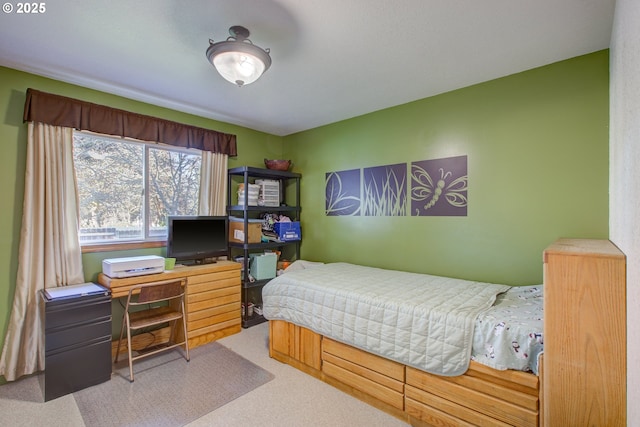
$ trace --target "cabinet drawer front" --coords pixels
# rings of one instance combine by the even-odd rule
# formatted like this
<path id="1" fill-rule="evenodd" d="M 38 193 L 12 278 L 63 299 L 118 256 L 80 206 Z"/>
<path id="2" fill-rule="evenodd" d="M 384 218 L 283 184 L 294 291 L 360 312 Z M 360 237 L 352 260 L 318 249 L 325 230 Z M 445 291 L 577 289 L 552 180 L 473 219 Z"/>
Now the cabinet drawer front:
<path id="1" fill-rule="evenodd" d="M 112 323 L 110 317 L 97 322 L 87 323 L 63 328 L 49 329 L 45 335 L 45 350 L 46 354 L 57 351 L 61 351 L 89 343 L 105 339 L 110 340 L 112 332 Z"/>
<path id="2" fill-rule="evenodd" d="M 412 368 L 407 368 L 407 384 L 426 393 L 420 394 L 414 390 L 413 398 L 417 400 L 417 396 L 428 396 L 432 395 L 461 406 L 481 413 L 511 425 L 526 426 L 536 426 L 538 422 L 538 401 L 537 397 L 522 393 L 503 386 L 483 382 L 465 375 L 454 377 L 445 377 L 434 375 Z"/>
<path id="3" fill-rule="evenodd" d="M 323 363 L 329 363 L 367 379 L 393 390 L 402 393 L 404 388 L 404 383 L 400 380 L 394 379 L 385 375 L 370 369 L 369 368 L 346 360 L 324 352 L 322 356 L 323 360 Z"/>
<path id="4" fill-rule="evenodd" d="M 488 381 L 483 378 L 470 375 L 469 371 L 461 376 L 449 377 L 438 376 L 409 367 L 407 369 L 407 384 L 413 385 L 426 391 L 435 390 L 439 387 L 445 387 L 439 384 L 455 384 L 467 390 L 477 391 L 483 395 L 490 396 L 500 399 L 529 410 L 534 411 L 538 411 L 538 395 L 536 389 L 531 393 L 526 393 L 519 390 L 520 384 L 510 384 L 506 382 L 502 384 L 492 381 Z M 506 372 L 504 371 L 495 371 L 498 372 Z M 536 378 L 532 374 L 528 374 Z"/>
<path id="5" fill-rule="evenodd" d="M 214 297 L 205 298 L 207 297 L 189 298 L 187 305 L 187 309 L 188 313 L 199 311 L 205 309 L 224 305 L 235 302 L 240 302 L 240 290 L 234 291 L 236 292 L 225 295 L 217 295 L 214 299 Z"/>
<path id="6" fill-rule="evenodd" d="M 111 342 L 109 336 L 106 340 L 90 344 L 68 351 L 59 352 L 53 355 L 45 355 L 44 387 L 46 401 L 107 381 L 111 378 Z"/>
<path id="7" fill-rule="evenodd" d="M 187 277 L 188 285 L 196 285 L 204 283 L 212 283 L 220 281 L 228 281 L 232 282 L 235 280 L 239 285 L 240 281 L 240 269 L 235 269 L 233 270 L 223 271 L 204 274 L 192 275 Z"/>
<path id="8" fill-rule="evenodd" d="M 195 329 L 188 331 L 188 335 L 189 339 L 191 339 L 203 335 L 211 333 L 231 327 L 240 326 L 241 320 L 239 315 L 236 317 L 222 322 L 216 323 L 200 328 Z"/>
<path id="9" fill-rule="evenodd" d="M 187 323 L 187 329 L 189 332 L 211 326 L 235 319 L 240 320 L 240 311 L 239 310 L 235 311 L 231 311 L 225 312 L 211 316 L 198 319 L 194 321 L 190 320 Z"/>
<path id="10" fill-rule="evenodd" d="M 395 408 L 403 410 L 404 406 L 404 387 L 405 369 L 404 365 L 376 356 L 352 347 L 324 337 L 322 341 L 322 370 L 324 374 L 390 405 Z"/>
<path id="11" fill-rule="evenodd" d="M 45 314 L 46 318 L 45 327 L 47 330 L 72 326 L 83 323 L 89 323 L 94 322 L 98 319 L 111 317 L 111 296 L 102 296 L 100 297 L 88 299 L 82 298 L 71 301 L 51 302 L 47 302 L 45 306 Z"/>
<path id="12" fill-rule="evenodd" d="M 323 353 L 331 354 L 340 358 L 351 362 L 357 365 L 366 366 L 368 370 L 376 372 L 399 381 L 404 382 L 405 376 L 405 366 L 401 364 L 366 352 L 324 337 L 323 340 Z"/>
<path id="13" fill-rule="evenodd" d="M 227 279 L 216 281 L 208 281 L 199 283 L 189 284 L 188 287 L 188 294 L 196 294 L 213 290 L 221 289 L 225 288 L 234 289 L 240 287 L 240 283 L 239 279 Z"/>
<path id="14" fill-rule="evenodd" d="M 201 319 L 217 315 L 224 313 L 231 312 L 240 313 L 241 306 L 239 299 L 238 301 L 227 304 L 215 306 L 208 308 L 206 308 L 196 311 L 195 310 L 188 313 L 188 320 L 189 322 L 201 320 Z"/>
<path id="15" fill-rule="evenodd" d="M 493 384 L 499 384 L 513 390 L 520 391 L 537 397 L 539 394 L 539 376 L 527 372 L 512 370 L 497 370 L 471 360 L 469 368 L 464 375 L 482 379 L 486 382 Z"/>
<path id="16" fill-rule="evenodd" d="M 490 427 L 509 427 L 511 424 L 504 423 L 480 413 L 468 409 L 458 404 L 428 393 L 408 385 L 405 391 L 405 412 L 411 416 L 425 422 L 430 425 L 444 426 L 469 427 L 473 426 Z"/>
<path id="17" fill-rule="evenodd" d="M 403 392 L 399 392 L 386 387 L 376 382 L 362 376 L 358 375 L 324 360 L 322 366 L 322 372 L 329 377 L 331 377 L 361 392 L 369 395 L 400 410 L 404 410 L 404 396 Z"/>
<path id="18" fill-rule="evenodd" d="M 239 287 L 235 288 L 226 288 L 209 291 L 196 294 L 189 294 L 187 297 L 187 303 L 191 308 L 191 304 L 200 302 L 208 300 L 214 300 L 228 296 L 233 295 L 240 295 L 240 288 Z"/>

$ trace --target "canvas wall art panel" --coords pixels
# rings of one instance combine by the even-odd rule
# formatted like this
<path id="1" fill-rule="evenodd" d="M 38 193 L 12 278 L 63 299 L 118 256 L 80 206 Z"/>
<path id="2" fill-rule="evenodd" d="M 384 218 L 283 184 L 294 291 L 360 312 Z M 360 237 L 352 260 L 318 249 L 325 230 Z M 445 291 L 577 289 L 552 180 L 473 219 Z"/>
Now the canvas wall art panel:
<path id="1" fill-rule="evenodd" d="M 360 191 L 361 183 L 361 169 L 353 169 L 344 171 L 330 172 L 325 174 L 325 211 L 327 216 L 349 216 L 360 215 L 361 201 L 361 195 Z"/>
<path id="2" fill-rule="evenodd" d="M 446 158 L 419 161 L 411 163 L 411 216 L 467 216 L 467 204 L 468 200 L 467 189 L 468 176 L 467 167 L 467 156 L 459 156 Z"/>
<path id="3" fill-rule="evenodd" d="M 389 165 L 367 168 L 363 169 L 363 188 L 362 207 L 363 215 L 368 216 L 405 216 L 407 203 L 407 163 L 401 163 L 399 164 Z"/>

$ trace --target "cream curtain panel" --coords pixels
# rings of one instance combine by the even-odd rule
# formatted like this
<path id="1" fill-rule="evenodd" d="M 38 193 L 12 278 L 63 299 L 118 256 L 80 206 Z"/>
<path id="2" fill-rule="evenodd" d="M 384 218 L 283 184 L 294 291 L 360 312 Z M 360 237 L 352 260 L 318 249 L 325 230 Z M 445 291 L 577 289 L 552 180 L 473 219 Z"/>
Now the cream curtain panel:
<path id="1" fill-rule="evenodd" d="M 215 153 L 203 150 L 202 156 L 200 184 L 199 205 L 199 215 L 226 216 L 227 192 L 227 180 L 228 182 L 227 167 L 228 155 L 220 153 Z"/>
<path id="2" fill-rule="evenodd" d="M 9 381 L 44 369 L 44 340 L 39 309 L 40 299 L 39 290 L 84 282 L 80 245 L 78 239 L 78 215 L 75 176 L 73 165 L 73 148 L 72 129 L 29 122 L 22 225 L 19 250 L 19 262 L 13 306 L 0 361 L 0 373 Z"/>

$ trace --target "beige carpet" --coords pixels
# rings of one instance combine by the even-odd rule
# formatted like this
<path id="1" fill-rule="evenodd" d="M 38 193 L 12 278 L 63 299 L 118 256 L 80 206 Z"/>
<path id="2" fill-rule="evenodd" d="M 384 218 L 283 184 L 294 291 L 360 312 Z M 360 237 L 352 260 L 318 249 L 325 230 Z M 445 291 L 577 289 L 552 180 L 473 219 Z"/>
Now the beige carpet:
<path id="1" fill-rule="evenodd" d="M 186 427 L 223 427 L 238 426 L 273 427 L 294 426 L 317 427 L 407 427 L 408 424 L 356 399 L 325 383 L 290 366 L 270 358 L 268 352 L 268 323 L 263 323 L 221 339 L 217 343 L 275 375 L 274 379 L 189 423 Z M 45 403 L 37 375 L 0 386 L 0 426 L 18 427 L 87 427 L 72 393 Z"/>
<path id="2" fill-rule="evenodd" d="M 134 383 L 129 382 L 129 373 L 127 361 L 119 362 L 110 381 L 77 392 L 73 394 L 86 426 L 182 426 L 266 383 L 273 379 L 273 375 L 218 343 L 211 343 L 191 350 L 191 361 L 187 362 L 178 349 L 173 351 L 143 359 L 134 363 Z"/>

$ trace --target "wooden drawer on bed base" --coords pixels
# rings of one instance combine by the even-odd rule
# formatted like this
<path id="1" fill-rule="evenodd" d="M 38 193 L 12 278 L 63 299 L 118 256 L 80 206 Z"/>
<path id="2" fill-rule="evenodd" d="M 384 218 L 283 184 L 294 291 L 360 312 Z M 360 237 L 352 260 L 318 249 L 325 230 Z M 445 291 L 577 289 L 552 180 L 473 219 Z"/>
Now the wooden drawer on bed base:
<path id="1" fill-rule="evenodd" d="M 404 392 L 405 366 L 399 363 L 391 361 L 324 337 L 322 341 L 322 371 L 325 376 L 333 378 L 344 384 L 370 396 L 399 410 L 404 410 Z"/>
<path id="2" fill-rule="evenodd" d="M 463 426 L 467 425 L 490 426 L 539 426 L 539 401 L 538 380 L 536 376 L 522 372 L 512 371 L 496 371 L 471 361 L 470 369 L 463 375 L 455 377 L 445 377 L 433 375 L 407 366 L 405 394 L 405 410 L 409 416 L 431 424 L 447 426 Z"/>
<path id="3" fill-rule="evenodd" d="M 282 321 L 270 321 L 270 356 L 308 373 L 360 399 L 416 426 L 507 426 L 530 427 L 539 426 L 539 390 L 542 386 L 535 375 L 512 370 L 498 371 L 474 362 L 465 374 L 457 377 L 445 377 L 433 375 L 360 350 L 319 335 L 307 329 Z"/>

